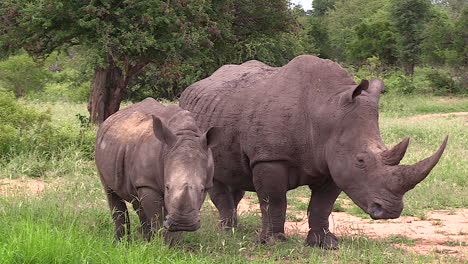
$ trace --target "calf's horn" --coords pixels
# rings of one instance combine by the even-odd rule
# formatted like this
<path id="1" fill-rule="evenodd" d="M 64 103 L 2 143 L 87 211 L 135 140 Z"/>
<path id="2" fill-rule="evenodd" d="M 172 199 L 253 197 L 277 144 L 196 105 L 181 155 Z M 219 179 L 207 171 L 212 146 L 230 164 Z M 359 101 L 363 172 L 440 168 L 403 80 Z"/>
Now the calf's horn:
<path id="1" fill-rule="evenodd" d="M 399 143 L 390 149 L 383 152 L 382 155 L 382 159 L 385 165 L 398 165 L 399 163 L 403 158 L 406 152 L 409 142 L 410 137 L 407 136 Z"/>
<path id="2" fill-rule="evenodd" d="M 438 162 L 445 149 L 448 140 L 448 136 L 446 136 L 443 143 L 435 153 L 431 156 L 427 158 L 412 165 L 399 165 L 398 168 L 399 174 L 398 172 L 399 177 L 402 177 L 401 183 L 403 184 L 402 188 L 403 188 L 405 192 L 415 187 L 415 185 L 424 180 L 432 169 Z"/>

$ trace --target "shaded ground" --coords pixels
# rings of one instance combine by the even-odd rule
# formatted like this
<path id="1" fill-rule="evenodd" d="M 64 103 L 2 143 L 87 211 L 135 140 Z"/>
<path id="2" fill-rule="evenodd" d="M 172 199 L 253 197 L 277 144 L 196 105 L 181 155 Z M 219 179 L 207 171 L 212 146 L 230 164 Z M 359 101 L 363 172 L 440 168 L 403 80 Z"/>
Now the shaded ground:
<path id="1" fill-rule="evenodd" d="M 422 220 L 415 217 L 404 216 L 397 219 L 387 220 L 377 220 L 363 219 L 344 212 L 333 212 L 329 219 L 331 231 L 340 236 L 361 235 L 373 238 L 386 238 L 395 240 L 395 244 L 409 250 L 414 251 L 420 254 L 426 254 L 433 252 L 454 255 L 462 259 L 468 259 L 468 209 L 455 209 L 453 210 L 444 210 L 434 211 L 427 214 L 427 219 Z M 306 211 L 296 214 L 297 221 L 285 221 L 286 233 L 297 233 L 306 236 L 308 229 L 308 225 Z M 244 198 L 239 205 L 239 209 L 240 213 L 260 213 L 259 209 L 257 204 L 252 204 L 249 200 Z"/>

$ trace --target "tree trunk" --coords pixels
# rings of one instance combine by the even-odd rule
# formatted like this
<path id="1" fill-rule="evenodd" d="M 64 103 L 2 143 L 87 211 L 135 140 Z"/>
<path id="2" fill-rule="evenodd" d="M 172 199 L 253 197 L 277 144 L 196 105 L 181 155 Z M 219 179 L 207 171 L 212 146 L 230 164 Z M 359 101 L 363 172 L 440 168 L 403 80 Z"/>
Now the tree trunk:
<path id="1" fill-rule="evenodd" d="M 130 79 L 143 69 L 150 61 L 149 59 L 142 59 L 134 65 L 125 64 L 125 73 L 116 65 L 109 55 L 108 60 L 109 62 L 107 68 L 96 68 L 91 87 L 91 92 L 88 105 L 88 110 L 90 114 L 90 121 L 95 124 L 99 125 L 106 120 L 109 116 L 118 111 L 123 97 Z"/>
<path id="2" fill-rule="evenodd" d="M 91 122 L 99 125 L 108 117 L 119 110 L 120 104 L 122 100 L 124 92 L 128 83 L 122 75 L 121 70 L 117 67 L 113 65 L 110 65 L 106 68 L 96 68 L 93 80 L 91 87 L 91 92 L 88 107 Z"/>

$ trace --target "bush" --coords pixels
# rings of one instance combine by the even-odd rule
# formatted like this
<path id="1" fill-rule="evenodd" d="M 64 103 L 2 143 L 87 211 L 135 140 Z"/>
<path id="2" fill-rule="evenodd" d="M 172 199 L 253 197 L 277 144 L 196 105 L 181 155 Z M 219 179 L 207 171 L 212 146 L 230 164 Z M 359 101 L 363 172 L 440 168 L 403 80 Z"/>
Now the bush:
<path id="1" fill-rule="evenodd" d="M 32 91 L 39 91 L 43 90 L 51 74 L 43 67 L 37 64 L 26 54 L 13 56 L 4 61 L 0 62 L 0 82 L 5 89 L 9 91 L 13 91 L 16 97 L 21 97 Z"/>
<path id="2" fill-rule="evenodd" d="M 32 93 L 26 96 L 26 100 L 34 101 L 35 100 L 43 102 L 73 102 L 78 103 L 85 102 L 89 99 L 90 87 L 90 82 L 87 82 L 79 84 L 66 81 L 68 82 L 54 83 L 49 83 L 42 92 Z"/>
<path id="3" fill-rule="evenodd" d="M 54 125 L 51 120 L 51 115 L 50 111 L 39 111 L 34 108 L 23 104 L 17 101 L 12 92 L 6 93 L 2 92 L 0 96 L 0 161 L 4 162 L 21 153 L 30 152 L 39 152 L 46 159 L 62 151 L 66 148 L 71 147 L 83 152 L 87 156 L 92 158 L 95 134 L 94 130 L 84 123 L 81 127 L 75 127 L 65 124 Z"/>
<path id="4" fill-rule="evenodd" d="M 458 83 L 451 77 L 449 73 L 439 70 L 435 70 L 435 69 L 426 73 L 426 77 L 429 82 L 434 94 L 441 95 L 447 94 L 450 93 L 460 93 L 462 90 L 462 84 Z"/>
<path id="5" fill-rule="evenodd" d="M 404 94 L 410 94 L 414 92 L 416 88 L 410 76 L 406 75 L 401 72 L 397 71 L 395 72 L 387 73 L 385 77 L 384 78 L 385 88 L 386 92 Z"/>

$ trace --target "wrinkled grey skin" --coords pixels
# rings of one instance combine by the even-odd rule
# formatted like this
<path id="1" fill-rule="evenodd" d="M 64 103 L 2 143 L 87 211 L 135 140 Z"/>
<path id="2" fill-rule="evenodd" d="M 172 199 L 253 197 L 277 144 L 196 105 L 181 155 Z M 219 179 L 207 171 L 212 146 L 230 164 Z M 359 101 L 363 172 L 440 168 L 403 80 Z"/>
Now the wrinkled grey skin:
<path id="1" fill-rule="evenodd" d="M 196 231 L 200 226 L 199 210 L 206 196 L 206 190 L 212 186 L 213 170 L 213 157 L 210 149 L 220 138 L 218 129 L 207 129 L 206 133 L 202 134 L 196 125 L 195 121 L 190 113 L 175 105 L 165 106 L 151 98 L 147 98 L 141 102 L 130 106 L 110 116 L 99 128 L 96 141 L 96 164 L 101 178 L 116 227 L 116 237 L 119 241 L 125 233 L 125 226 L 129 232 L 129 222 L 127 208 L 124 201 L 130 202 L 138 214 L 144 236 L 149 241 L 154 232 L 161 228 L 164 220 L 164 226 L 169 232 L 186 231 Z"/>
<path id="2" fill-rule="evenodd" d="M 215 163 L 214 186 L 208 193 L 219 211 L 222 224 L 227 227 L 237 226 L 237 206 L 245 191 L 257 191 L 262 215 L 262 230 L 258 240 L 263 243 L 273 237 L 284 241 L 284 227 L 286 207 L 286 192 L 299 186 L 308 185 L 313 193 L 308 208 L 309 233 L 306 241 L 308 245 L 335 249 L 338 245 L 337 237 L 329 231 L 328 218 L 337 197 L 342 190 L 360 207 L 374 219 L 386 219 L 399 217 L 403 207 L 403 194 L 425 178 L 438 161 L 446 145 L 447 139 L 433 156 L 413 165 L 398 165 L 406 150 L 409 141 L 408 137 L 391 149 L 387 149 L 380 136 L 378 121 L 378 99 L 384 87 L 382 80 L 374 79 L 369 83 L 366 79 L 357 85 L 348 72 L 332 61 L 306 55 L 297 57 L 285 66 L 278 68 L 270 67 L 258 61 L 250 61 L 240 65 L 224 65 L 211 76 L 188 87 L 180 98 L 180 106 L 193 113 L 201 129 L 212 126 L 223 127 L 224 139 L 213 151 Z"/>

